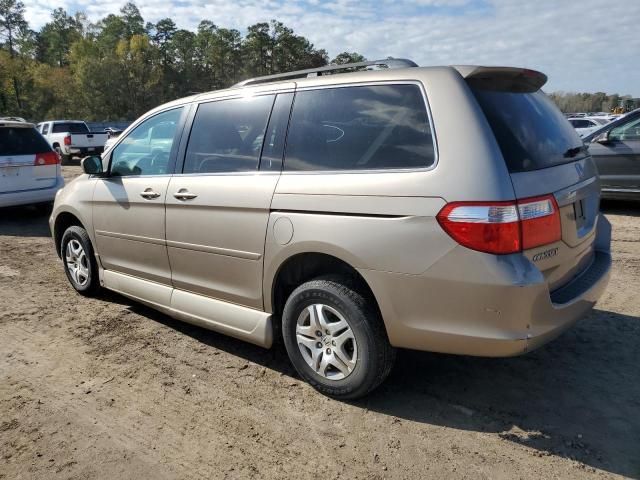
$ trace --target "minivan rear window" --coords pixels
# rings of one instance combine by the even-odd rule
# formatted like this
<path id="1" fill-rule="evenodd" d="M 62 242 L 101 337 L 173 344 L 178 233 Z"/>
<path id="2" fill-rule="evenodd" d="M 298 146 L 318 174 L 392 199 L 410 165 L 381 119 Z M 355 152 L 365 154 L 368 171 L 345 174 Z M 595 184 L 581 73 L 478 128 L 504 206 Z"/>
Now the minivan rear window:
<path id="1" fill-rule="evenodd" d="M 54 123 L 52 129 L 52 133 L 65 133 L 67 132 L 73 134 L 90 133 L 85 123 L 72 122 L 68 122 L 66 123 Z"/>
<path id="2" fill-rule="evenodd" d="M 51 151 L 51 147 L 35 128 L 17 127 L 19 128 L 3 127 L 0 130 L 0 156 L 7 156 L 30 155 L 47 152 Z"/>
<path id="3" fill-rule="evenodd" d="M 574 161 L 586 154 L 582 141 L 571 125 L 552 101 L 541 91 L 530 93 L 517 93 L 481 89 L 476 87 L 470 87 L 488 121 L 503 155 L 509 171 L 513 173 L 542 169 Z"/>

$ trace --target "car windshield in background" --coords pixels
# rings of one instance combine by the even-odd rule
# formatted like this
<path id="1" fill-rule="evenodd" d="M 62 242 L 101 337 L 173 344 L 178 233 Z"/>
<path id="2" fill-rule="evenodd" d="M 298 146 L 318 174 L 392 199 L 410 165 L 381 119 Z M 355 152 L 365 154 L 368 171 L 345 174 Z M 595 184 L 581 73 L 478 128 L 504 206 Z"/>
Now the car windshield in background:
<path id="1" fill-rule="evenodd" d="M 511 173 L 542 169 L 573 161 L 584 154 L 583 142 L 555 104 L 541 91 L 530 93 L 517 93 L 485 90 L 477 88 L 471 88 L 493 131 L 508 168 Z"/>
<path id="2" fill-rule="evenodd" d="M 87 126 L 83 123 L 73 122 L 66 123 L 55 123 L 52 129 L 52 133 L 61 133 L 68 132 L 72 134 L 76 134 L 89 133 Z"/>
<path id="3" fill-rule="evenodd" d="M 51 148 L 45 139 L 33 128 L 28 128 L 21 127 L 17 128 L 0 128 L 0 156 L 7 156 L 30 155 L 51 151 Z"/>

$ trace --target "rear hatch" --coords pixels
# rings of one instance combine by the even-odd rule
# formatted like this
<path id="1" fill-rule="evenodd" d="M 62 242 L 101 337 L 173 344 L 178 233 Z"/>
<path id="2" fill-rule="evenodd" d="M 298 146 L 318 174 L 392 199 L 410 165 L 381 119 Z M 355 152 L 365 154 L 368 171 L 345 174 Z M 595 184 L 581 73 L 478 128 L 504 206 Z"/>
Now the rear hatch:
<path id="1" fill-rule="evenodd" d="M 0 122 L 0 193 L 6 193 L 48 188 L 53 187 L 59 175 L 59 161 L 56 153 L 52 151 L 50 146 L 32 124 L 19 122 Z"/>
<path id="2" fill-rule="evenodd" d="M 551 195 L 556 202 L 560 218 L 560 241 L 524 250 L 524 254 L 540 269 L 547 281 L 551 291 L 558 289 L 585 270 L 593 260 L 596 224 L 599 213 L 600 187 L 594 163 L 579 136 L 557 107 L 540 89 L 547 77 L 536 71 L 510 68 L 481 68 L 463 73 L 494 134 L 510 173 L 516 197 L 522 199 Z"/>

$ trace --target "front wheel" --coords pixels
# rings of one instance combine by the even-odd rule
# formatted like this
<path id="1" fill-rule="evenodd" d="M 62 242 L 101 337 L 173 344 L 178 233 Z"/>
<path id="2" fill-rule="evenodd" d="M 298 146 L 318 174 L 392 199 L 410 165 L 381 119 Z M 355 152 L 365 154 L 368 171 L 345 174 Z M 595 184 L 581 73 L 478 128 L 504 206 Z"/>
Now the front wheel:
<path id="1" fill-rule="evenodd" d="M 92 296 L 96 294 L 100 288 L 97 265 L 90 239 L 85 229 L 79 226 L 71 226 L 64 232 L 61 242 L 61 255 L 63 262 L 66 275 L 73 288 L 79 293 L 85 296 Z"/>
<path id="2" fill-rule="evenodd" d="M 282 330 L 284 341 L 290 360 L 302 378 L 323 394 L 340 399 L 355 399 L 368 394 L 386 379 L 392 368 L 396 352 L 389 343 L 382 321 L 373 300 L 350 285 L 347 279 L 335 278 L 321 278 L 304 283 L 291 294 L 285 305 L 282 318 Z"/>

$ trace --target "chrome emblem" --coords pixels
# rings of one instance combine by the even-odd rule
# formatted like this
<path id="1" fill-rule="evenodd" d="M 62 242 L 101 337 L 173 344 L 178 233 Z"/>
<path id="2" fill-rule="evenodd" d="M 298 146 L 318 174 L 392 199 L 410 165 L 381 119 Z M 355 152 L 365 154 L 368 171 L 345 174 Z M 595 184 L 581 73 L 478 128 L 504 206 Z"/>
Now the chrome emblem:
<path id="1" fill-rule="evenodd" d="M 542 252 L 537 254 L 533 256 L 532 260 L 535 262 L 549 258 L 556 256 L 558 252 L 558 248 L 557 247 Z"/>

